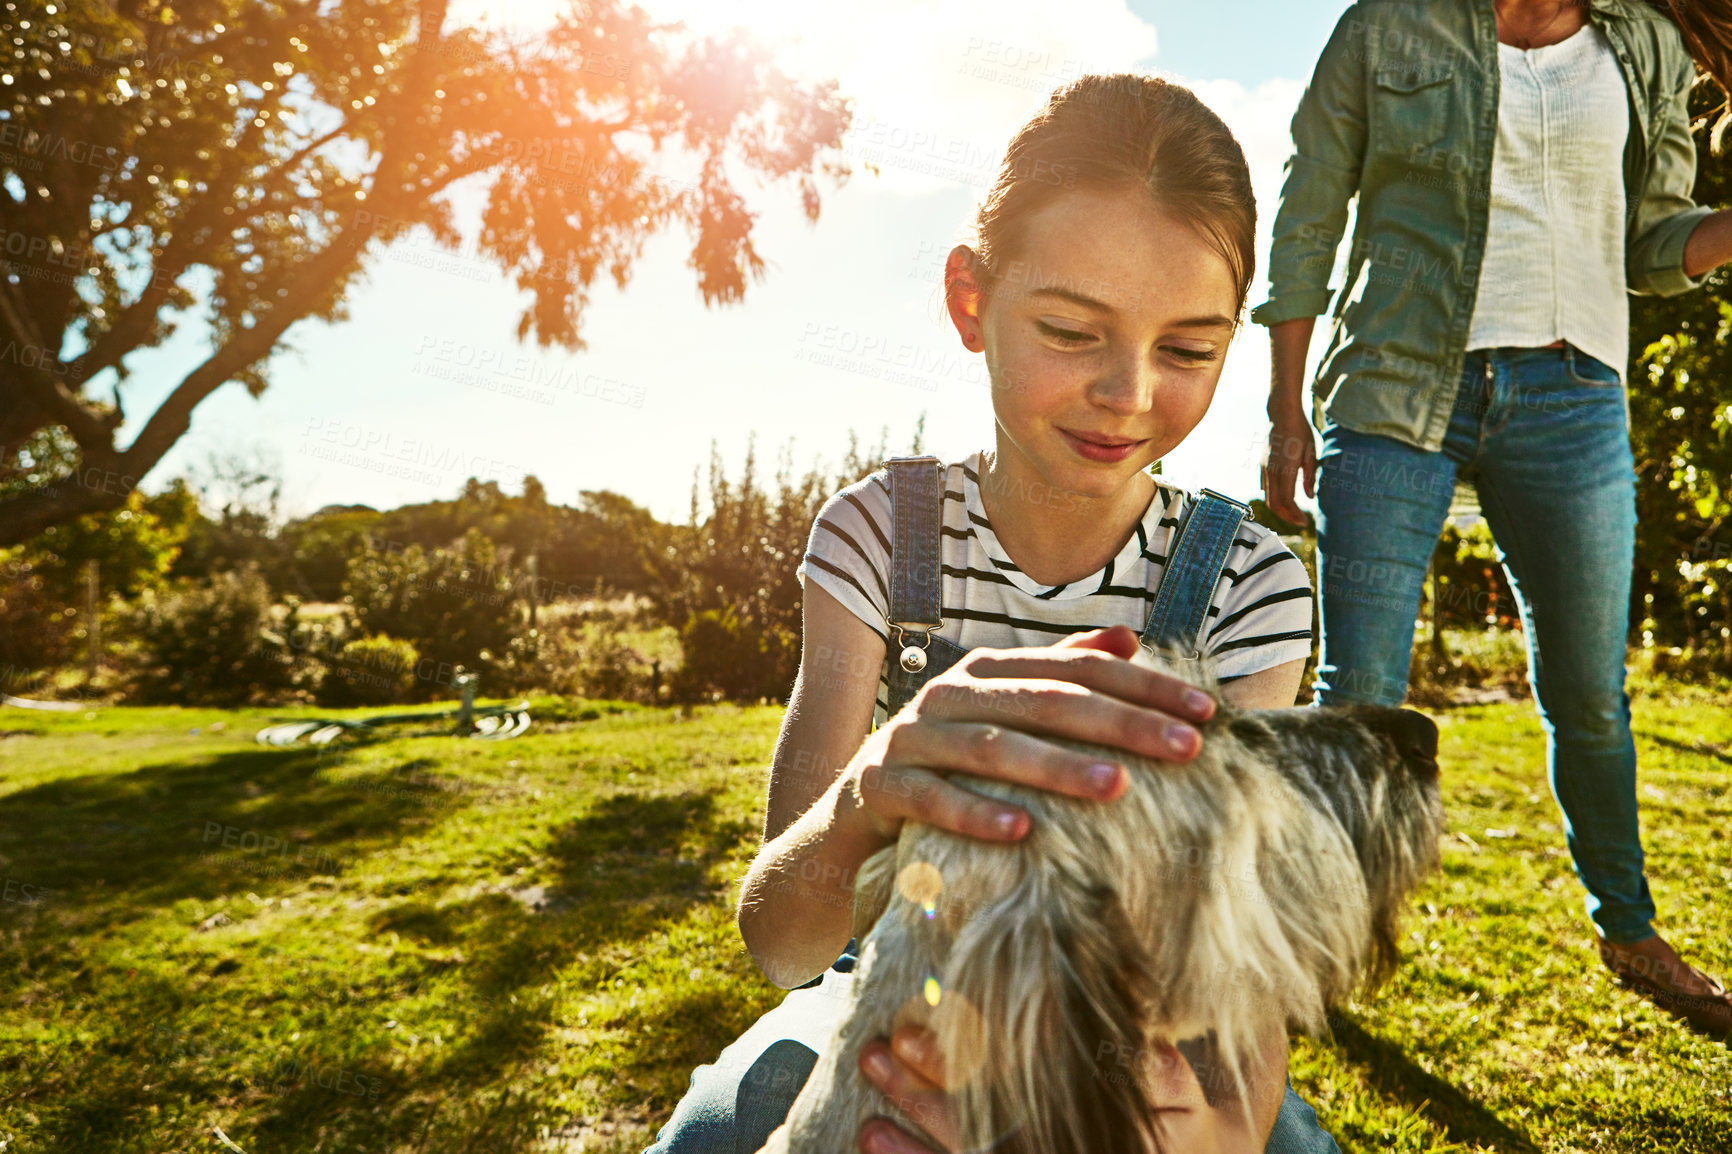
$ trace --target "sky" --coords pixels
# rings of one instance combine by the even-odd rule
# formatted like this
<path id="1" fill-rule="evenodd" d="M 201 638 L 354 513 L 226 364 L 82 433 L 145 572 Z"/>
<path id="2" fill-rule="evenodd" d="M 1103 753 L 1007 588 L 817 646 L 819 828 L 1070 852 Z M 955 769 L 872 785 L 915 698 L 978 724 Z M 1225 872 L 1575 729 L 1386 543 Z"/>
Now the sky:
<path id="1" fill-rule="evenodd" d="M 437 249 L 422 231 L 376 254 L 342 324 L 298 323 L 270 364 L 270 388 L 257 400 L 236 383 L 223 386 L 196 410 L 190 431 L 143 482 L 153 492 L 179 474 L 208 478 L 218 457 L 252 459 L 283 478 L 281 514 L 300 517 L 330 503 L 384 507 L 454 497 L 471 474 L 515 494 L 533 473 L 556 502 L 574 503 L 582 490 L 613 489 L 669 520 L 686 520 L 694 469 L 708 461 L 712 439 L 735 474 L 752 439 L 766 467 L 789 445 L 799 472 L 820 458 L 833 467 L 853 430 L 870 447 L 888 427 L 891 452 L 905 452 L 917 420 L 925 415 L 926 450 L 950 461 L 994 443 L 984 360 L 964 349 L 943 315 L 939 276 L 945 254 L 965 233 L 1011 135 L 1062 82 L 1089 71 L 1147 70 L 1186 83 L 1230 125 L 1247 153 L 1259 210 L 1258 274 L 1249 303 L 1267 293 L 1262 276 L 1294 105 L 1345 0 L 1237 0 L 1229 7 L 1170 0 L 860 0 L 639 0 L 654 16 L 704 31 L 739 25 L 777 48 L 785 69 L 807 77 L 834 77 L 856 105 L 843 151 L 855 172 L 841 189 L 824 185 L 821 220 L 807 224 L 792 186 L 742 188 L 758 218 L 754 241 L 771 268 L 738 305 L 706 308 L 686 262 L 691 238 L 680 228 L 652 239 L 623 291 L 598 283 L 585 316 L 582 353 L 518 345 L 513 332 L 524 299 L 482 260 Z M 1256 496 L 1268 377 L 1267 331 L 1247 323 L 1230 350 L 1209 416 L 1162 467 L 1176 482 Z M 131 358 L 122 444 L 204 352 L 202 328 L 188 324 L 163 347 Z M 554 0 L 456 0 L 451 16 L 531 33 L 553 17 Z M 473 219 L 480 194 L 458 196 L 459 219 Z"/>

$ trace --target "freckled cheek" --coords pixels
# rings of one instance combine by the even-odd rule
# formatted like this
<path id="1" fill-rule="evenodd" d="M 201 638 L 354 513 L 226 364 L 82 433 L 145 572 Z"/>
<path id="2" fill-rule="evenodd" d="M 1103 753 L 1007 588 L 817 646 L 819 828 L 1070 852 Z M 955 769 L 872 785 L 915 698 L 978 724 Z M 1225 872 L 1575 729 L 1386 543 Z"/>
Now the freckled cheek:
<path id="1" fill-rule="evenodd" d="M 1208 377 L 1193 376 L 1173 381 L 1169 387 L 1161 390 L 1167 402 L 1165 406 L 1174 419 L 1185 419 L 1193 423 L 1200 421 L 1207 411 L 1214 395 L 1218 381 L 1218 373 Z"/>
<path id="2" fill-rule="evenodd" d="M 1067 404 L 1076 395 L 1086 391 L 1087 371 L 1073 358 L 1067 359 L 1042 349 L 1029 349 L 988 361 L 988 367 L 993 386 L 995 405 L 1005 412 L 1037 413 Z"/>

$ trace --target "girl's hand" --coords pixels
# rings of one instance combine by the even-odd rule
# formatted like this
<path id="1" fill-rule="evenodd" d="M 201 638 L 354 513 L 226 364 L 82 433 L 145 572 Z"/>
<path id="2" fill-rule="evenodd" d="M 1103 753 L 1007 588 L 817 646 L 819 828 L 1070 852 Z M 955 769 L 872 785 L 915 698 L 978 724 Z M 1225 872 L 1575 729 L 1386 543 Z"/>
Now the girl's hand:
<path id="1" fill-rule="evenodd" d="M 946 1090 L 946 1077 L 934 1033 L 911 1025 L 895 1032 L 889 1045 L 878 1039 L 863 1047 L 859 1059 L 861 1070 L 872 1083 L 906 1115 L 916 1121 L 940 1145 L 937 1149 L 924 1143 L 887 1118 L 874 1118 L 862 1126 L 858 1138 L 860 1149 L 870 1154 L 953 1154 L 961 1149 L 961 1139 L 954 1111 Z"/>
<path id="2" fill-rule="evenodd" d="M 1187 721 L 1205 721 L 1215 710 L 1212 698 L 1178 679 L 1131 663 L 1139 638 L 1125 625 L 1075 635 L 1051 647 L 1002 650 L 976 649 L 924 686 L 907 707 L 868 738 L 838 780 L 843 805 L 867 821 L 883 844 L 895 839 L 904 821 L 913 820 L 984 840 L 1011 841 L 1021 838 L 1030 826 L 1026 810 L 952 785 L 944 775 L 957 770 L 1077 797 L 1106 800 L 1118 797 L 1129 784 L 1124 766 L 1063 748 L 1044 738 L 1059 737 L 1123 748 L 1145 756 L 1182 763 L 1199 751 L 1202 737 Z"/>
<path id="3" fill-rule="evenodd" d="M 1166 1148 L 1183 1150 L 1190 1154 L 1260 1154 L 1265 1149 L 1285 1095 L 1288 1071 L 1286 1030 L 1272 1025 L 1245 1071 L 1250 1097 L 1250 1119 L 1238 1100 L 1228 1097 L 1210 1106 L 1198 1080 L 1197 1068 L 1175 1046 L 1152 1046 L 1149 1060 L 1139 1063 L 1146 1080 L 1145 1091 L 1165 1134 Z M 861 1049 L 860 1068 L 871 1083 L 929 1135 L 937 1148 L 887 1118 L 875 1118 L 860 1127 L 858 1147 L 869 1154 L 954 1154 L 962 1149 L 962 1140 L 935 1034 L 912 1025 L 896 1031 L 889 1045 L 877 1039 Z"/>

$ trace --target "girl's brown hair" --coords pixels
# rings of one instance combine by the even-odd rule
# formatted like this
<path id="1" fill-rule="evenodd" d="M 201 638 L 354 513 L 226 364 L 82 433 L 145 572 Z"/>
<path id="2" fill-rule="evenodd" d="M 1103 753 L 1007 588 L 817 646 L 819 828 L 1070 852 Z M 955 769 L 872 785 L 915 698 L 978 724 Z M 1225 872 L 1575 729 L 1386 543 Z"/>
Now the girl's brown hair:
<path id="1" fill-rule="evenodd" d="M 979 213 L 977 250 L 988 281 L 1000 278 L 1020 240 L 1025 219 L 1071 189 L 1082 188 L 1143 187 L 1158 207 L 1192 228 L 1216 248 L 1232 270 L 1237 290 L 1236 311 L 1243 309 L 1255 268 L 1254 245 L 1256 214 L 1249 172 L 1241 147 L 1221 119 L 1186 88 L 1154 77 L 1122 73 L 1081 77 L 1052 92 L 1047 104 L 1013 137 L 998 176 Z"/>
<path id="2" fill-rule="evenodd" d="M 1680 30 L 1687 48 L 1697 67 L 1698 83 L 1711 79 L 1719 89 L 1722 101 L 1712 115 L 1714 120 L 1710 136 L 1711 151 L 1718 156 L 1722 150 L 1722 139 L 1732 121 L 1732 3 L 1727 0 L 1649 0 L 1650 5 L 1670 17 Z M 1692 127 L 1700 127 L 1706 118 Z"/>

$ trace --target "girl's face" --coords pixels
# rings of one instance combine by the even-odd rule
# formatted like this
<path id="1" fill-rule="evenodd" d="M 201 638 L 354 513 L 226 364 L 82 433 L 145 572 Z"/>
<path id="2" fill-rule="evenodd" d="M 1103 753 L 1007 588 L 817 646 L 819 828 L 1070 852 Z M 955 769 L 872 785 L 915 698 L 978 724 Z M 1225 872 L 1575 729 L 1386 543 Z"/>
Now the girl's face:
<path id="1" fill-rule="evenodd" d="M 1210 403 L 1235 326 L 1238 298 L 1230 265 L 1209 243 L 1161 209 L 1139 188 L 1077 190 L 1059 197 L 1021 223 L 1021 242 L 989 283 L 971 248 L 953 249 L 946 270 L 947 306 L 966 347 L 984 352 L 993 389 L 1000 467 L 1083 497 L 1110 497 L 1181 442 L 1199 422 Z"/>

